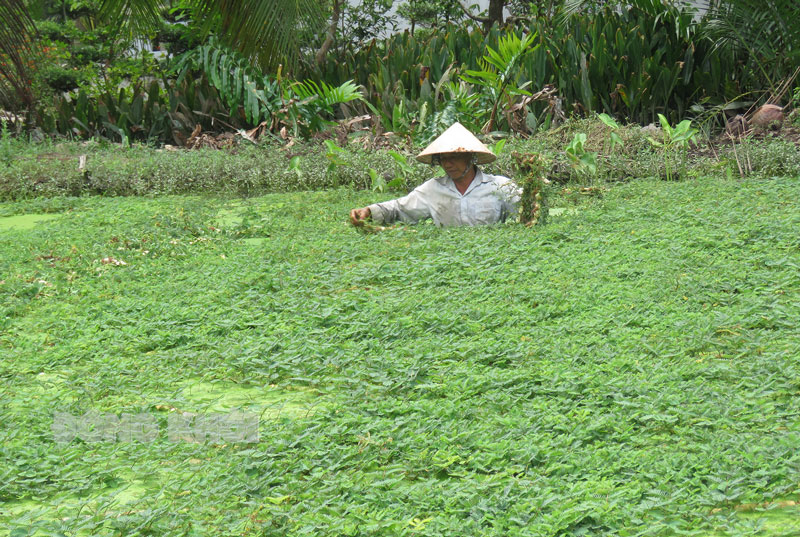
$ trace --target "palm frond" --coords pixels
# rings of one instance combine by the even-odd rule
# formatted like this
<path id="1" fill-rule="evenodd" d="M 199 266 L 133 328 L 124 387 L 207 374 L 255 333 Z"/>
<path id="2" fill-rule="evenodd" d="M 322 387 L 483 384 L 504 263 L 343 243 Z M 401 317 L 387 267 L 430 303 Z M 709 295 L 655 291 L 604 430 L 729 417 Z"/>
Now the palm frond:
<path id="1" fill-rule="evenodd" d="M 275 70 L 280 63 L 286 66 L 294 65 L 304 44 L 300 42 L 298 28 L 303 24 L 312 26 L 312 31 L 323 27 L 326 10 L 324 2 L 309 0 L 255 0 L 244 2 L 237 0 L 187 0 L 186 4 L 193 12 L 193 16 L 203 34 L 216 34 L 222 42 L 235 49 L 267 71 Z M 160 22 L 159 10 L 164 6 L 162 0 L 104 0 L 100 12 L 101 16 L 118 26 L 120 31 L 132 36 L 144 36 L 152 33 L 158 29 Z"/>
<path id="2" fill-rule="evenodd" d="M 759 70 L 773 89 L 778 78 L 787 71 L 787 66 L 797 65 L 800 58 L 800 4 L 795 0 L 730 0 L 709 5 L 707 37 L 713 42 L 716 50 L 726 52 L 751 63 Z"/>
<path id="3" fill-rule="evenodd" d="M 257 63 L 265 70 L 275 70 L 279 64 L 292 65 L 296 62 L 303 44 L 299 42 L 298 28 L 302 23 L 321 28 L 324 23 L 324 2 L 309 0 L 254 0 L 246 3 L 236 0 L 193 0 L 198 9 L 198 18 L 206 21 L 203 27 L 205 31 L 215 30 L 223 41 Z"/>
<path id="4" fill-rule="evenodd" d="M 331 107 L 337 104 L 350 102 L 354 100 L 363 100 L 364 96 L 360 88 L 351 79 L 338 86 L 334 87 L 322 81 L 318 84 L 310 80 L 301 82 L 298 82 L 293 85 L 293 90 L 301 99 L 318 98 L 327 107 Z"/>
<path id="5" fill-rule="evenodd" d="M 180 58 L 176 66 L 179 82 L 194 68 L 200 69 L 206 76 L 211 85 L 215 87 L 231 110 L 236 110 L 241 106 L 249 123 L 256 124 L 266 118 L 280 106 L 280 89 L 278 83 L 263 74 L 238 52 L 217 42 L 213 37 L 209 42 L 186 53 Z"/>
<path id="6" fill-rule="evenodd" d="M 123 34 L 130 37 L 140 37 L 153 33 L 159 29 L 161 23 L 160 10 L 163 6 L 163 2 L 159 0 L 104 0 L 99 11 L 100 17 L 110 22 Z"/>
<path id="7" fill-rule="evenodd" d="M 0 55 L 6 60 L 0 63 L 0 98 L 4 107 L 16 108 L 15 104 L 28 108 L 32 105 L 34 99 L 30 86 L 30 71 L 36 63 L 32 61 L 34 55 L 33 38 L 36 34 L 36 29 L 27 9 L 25 0 L 1 0 L 0 5 L 0 20 L 4 21 L 0 26 Z"/>

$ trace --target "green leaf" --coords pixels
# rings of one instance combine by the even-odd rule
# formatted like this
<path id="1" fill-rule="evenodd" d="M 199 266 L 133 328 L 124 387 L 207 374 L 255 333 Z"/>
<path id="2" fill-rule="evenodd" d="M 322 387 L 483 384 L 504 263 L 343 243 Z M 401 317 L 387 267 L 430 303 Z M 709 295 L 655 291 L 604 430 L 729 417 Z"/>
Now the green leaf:
<path id="1" fill-rule="evenodd" d="M 400 188 L 404 185 L 405 181 L 404 181 L 403 177 L 395 177 L 395 178 L 388 182 L 387 185 L 388 189 L 393 190 L 399 189 Z"/>
<path id="2" fill-rule="evenodd" d="M 386 183 L 382 176 L 373 168 L 369 168 L 368 171 L 371 181 L 371 185 L 372 191 L 377 192 L 384 192 L 386 189 Z"/>
<path id="3" fill-rule="evenodd" d="M 605 125 L 613 129 L 618 129 L 619 127 L 618 123 L 606 113 L 602 113 L 597 116 Z"/>
<path id="4" fill-rule="evenodd" d="M 663 114 L 659 113 L 658 118 L 662 128 L 669 138 L 670 137 L 671 137 L 672 132 L 672 128 L 669 123 L 667 119 Z"/>
<path id="5" fill-rule="evenodd" d="M 662 147 L 665 145 L 661 142 L 656 140 L 649 136 L 648 135 L 647 139 L 650 144 L 656 147 Z"/>
<path id="6" fill-rule="evenodd" d="M 624 143 L 622 139 L 616 132 L 612 132 L 611 134 L 610 132 L 610 149 L 612 152 L 617 145 L 621 146 L 625 144 Z"/>

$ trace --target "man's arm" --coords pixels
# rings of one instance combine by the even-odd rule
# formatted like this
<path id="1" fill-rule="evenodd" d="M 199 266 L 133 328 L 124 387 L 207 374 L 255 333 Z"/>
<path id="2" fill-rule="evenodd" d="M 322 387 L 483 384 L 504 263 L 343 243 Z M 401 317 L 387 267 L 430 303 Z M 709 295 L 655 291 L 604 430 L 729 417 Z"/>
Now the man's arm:
<path id="1" fill-rule="evenodd" d="M 419 187 L 407 195 L 397 199 L 371 205 L 364 208 L 352 210 L 350 214 L 351 223 L 356 226 L 361 226 L 366 219 L 371 217 L 376 223 L 390 224 L 397 221 L 408 223 L 416 223 L 431 216 L 431 211 Z"/>

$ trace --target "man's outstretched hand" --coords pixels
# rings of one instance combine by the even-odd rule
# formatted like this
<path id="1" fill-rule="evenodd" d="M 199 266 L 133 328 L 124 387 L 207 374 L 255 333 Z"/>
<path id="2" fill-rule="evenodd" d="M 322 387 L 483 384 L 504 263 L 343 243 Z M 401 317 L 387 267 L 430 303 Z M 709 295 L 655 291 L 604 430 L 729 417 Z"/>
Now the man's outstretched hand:
<path id="1" fill-rule="evenodd" d="M 350 221 L 353 226 L 360 227 L 364 226 L 366 220 L 371 217 L 371 212 L 369 208 L 365 207 L 366 208 L 355 209 L 351 210 L 350 215 Z"/>

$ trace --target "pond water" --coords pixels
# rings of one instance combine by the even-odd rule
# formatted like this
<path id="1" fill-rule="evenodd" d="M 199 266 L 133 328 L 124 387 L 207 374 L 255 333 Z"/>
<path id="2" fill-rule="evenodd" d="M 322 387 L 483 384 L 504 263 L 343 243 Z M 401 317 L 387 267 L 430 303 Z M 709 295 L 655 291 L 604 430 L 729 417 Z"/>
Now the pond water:
<path id="1" fill-rule="evenodd" d="M 220 412 L 233 410 L 258 411 L 263 419 L 292 418 L 308 417 L 320 409 L 324 403 L 315 390 L 303 387 L 286 387 L 238 384 L 227 381 L 215 381 L 189 380 L 178 396 L 192 407 L 184 409 L 189 411 Z"/>
<path id="2" fill-rule="evenodd" d="M 29 214 L 17 215 L 6 217 L 0 217 L 0 232 L 12 229 L 17 230 L 24 230 L 31 229 L 41 222 L 57 218 L 61 215 L 57 214 L 48 213 L 46 214 Z"/>
<path id="3" fill-rule="evenodd" d="M 102 488 L 83 495 L 74 494 L 67 490 L 56 491 L 52 496 L 18 501 L 5 501 L 0 504 L 0 526 L 11 524 L 15 527 L 32 526 L 42 522 L 61 520 L 66 524 L 80 512 L 97 510 L 110 519 L 145 509 L 164 493 L 166 483 L 189 482 L 209 464 L 215 464 L 216 460 L 207 460 L 201 457 L 185 459 L 178 455 L 179 459 L 173 460 L 168 457 L 146 474 L 134 472 L 112 456 L 107 462 L 114 467 L 113 478 L 105 481 Z M 306 418 L 326 407 L 325 397 L 315 389 L 299 386 L 240 384 L 225 380 L 211 380 L 191 378 L 180 383 L 168 394 L 149 394 L 145 398 L 154 402 L 153 416 L 166 407 L 171 412 L 177 411 L 208 415 L 238 410 L 258 414 L 260 430 L 274 420 Z M 72 398 L 67 375 L 56 373 L 42 373 L 36 376 L 36 384 L 27 387 L 27 395 L 35 398 L 57 390 L 68 400 Z M 198 446 L 200 454 L 205 449 L 225 449 L 224 446 Z M 179 493 L 189 495 L 199 491 L 185 490 Z M 159 430 L 159 438 L 163 438 L 167 432 Z M 80 518 L 88 518 L 87 514 L 81 514 Z"/>

